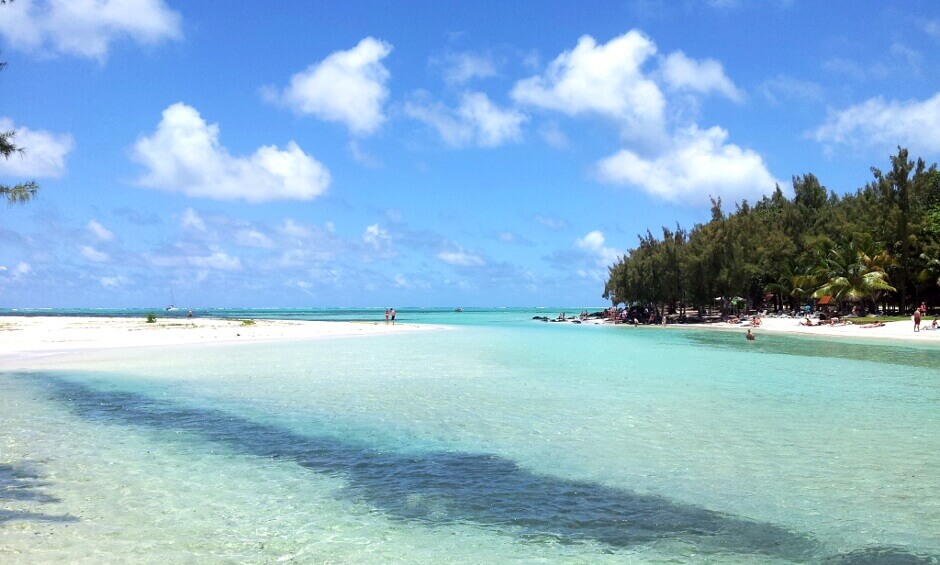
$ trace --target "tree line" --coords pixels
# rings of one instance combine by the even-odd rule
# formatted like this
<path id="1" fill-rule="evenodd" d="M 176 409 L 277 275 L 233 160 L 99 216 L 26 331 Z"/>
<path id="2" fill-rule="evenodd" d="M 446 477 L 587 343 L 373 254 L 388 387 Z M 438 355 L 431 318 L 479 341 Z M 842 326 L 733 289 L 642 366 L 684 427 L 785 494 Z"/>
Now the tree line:
<path id="1" fill-rule="evenodd" d="M 839 196 L 828 190 L 812 173 L 793 177 L 793 199 L 786 197 L 780 187 L 751 206 L 746 200 L 736 204 L 734 213 L 723 213 L 721 199 L 712 198 L 711 220 L 687 230 L 677 225 L 674 231 L 663 226 L 661 239 L 648 231 L 639 237 L 639 244 L 611 266 L 603 297 L 617 304 L 649 306 L 657 310 L 682 311 L 689 306 L 700 312 L 738 297 L 746 299 L 750 305 L 792 310 L 827 295 L 844 307 L 850 303 L 868 311 L 879 309 L 907 312 L 909 305 L 926 301 L 936 305 L 940 286 L 940 172 L 935 164 L 927 166 L 923 159 L 909 160 L 908 151 L 899 147 L 885 172 L 872 166 L 873 179 L 855 192 Z"/>

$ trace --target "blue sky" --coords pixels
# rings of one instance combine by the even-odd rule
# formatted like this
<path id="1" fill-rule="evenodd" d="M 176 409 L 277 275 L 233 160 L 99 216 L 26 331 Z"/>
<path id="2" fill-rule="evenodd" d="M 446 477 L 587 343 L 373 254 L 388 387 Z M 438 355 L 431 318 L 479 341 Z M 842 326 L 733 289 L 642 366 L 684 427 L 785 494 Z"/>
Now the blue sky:
<path id="1" fill-rule="evenodd" d="M 35 178 L 42 187 L 38 198 L 25 206 L 0 207 L 0 307 L 159 307 L 173 294 L 179 306 L 425 306 L 600 305 L 607 264 L 635 245 L 638 232 L 707 221 L 710 195 L 731 203 L 771 192 L 777 182 L 789 191 L 791 176 L 811 172 L 836 193 L 853 191 L 870 180 L 869 166 L 884 167 L 898 144 L 933 163 L 940 154 L 940 9 L 936 2 L 667 1 L 611 2 L 224 2 L 160 0 L 20 0 L 0 8 L 0 49 L 9 66 L 0 73 L 0 130 L 15 129 L 28 154 L 0 163 L 0 179 L 7 184 Z"/>

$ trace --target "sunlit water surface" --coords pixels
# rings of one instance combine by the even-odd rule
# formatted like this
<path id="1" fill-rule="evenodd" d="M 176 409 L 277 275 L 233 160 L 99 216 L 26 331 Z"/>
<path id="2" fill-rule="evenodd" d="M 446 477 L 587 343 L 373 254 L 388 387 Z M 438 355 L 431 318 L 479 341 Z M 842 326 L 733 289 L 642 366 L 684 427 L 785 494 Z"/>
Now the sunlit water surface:
<path id="1" fill-rule="evenodd" d="M 487 312 L 442 331 L 291 343 L 162 348 L 50 359 L 34 371 L 0 371 L 0 563 L 237 561 L 481 563 L 486 562 L 723 562 L 938 563 L 940 536 L 940 347 L 760 335 L 754 343 L 733 332 L 544 324 L 511 313 Z"/>

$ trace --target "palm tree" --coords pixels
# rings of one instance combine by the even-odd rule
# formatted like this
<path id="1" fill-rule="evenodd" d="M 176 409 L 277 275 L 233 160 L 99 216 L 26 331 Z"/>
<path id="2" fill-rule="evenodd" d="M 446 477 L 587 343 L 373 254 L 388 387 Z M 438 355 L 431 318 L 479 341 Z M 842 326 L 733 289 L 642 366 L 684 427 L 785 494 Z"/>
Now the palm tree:
<path id="1" fill-rule="evenodd" d="M 836 301 L 851 300 L 872 300 L 877 293 L 883 291 L 897 291 L 891 284 L 884 269 L 894 261 L 886 251 L 880 249 L 867 238 L 863 236 L 857 236 L 847 242 L 831 247 L 815 268 L 814 273 L 822 283 L 813 294 L 816 299 L 830 294 Z"/>
<path id="2" fill-rule="evenodd" d="M 935 284 L 940 285 L 940 258 L 936 257 L 931 257 L 925 253 L 920 255 L 920 259 L 924 261 L 923 266 L 924 268 L 918 273 L 917 280 L 919 282 L 924 282 L 933 281 Z"/>
<path id="3" fill-rule="evenodd" d="M 794 261 L 791 259 L 786 261 L 783 265 L 779 275 L 774 281 L 765 286 L 765 291 L 776 294 L 782 300 L 785 296 L 791 310 L 795 310 L 797 301 L 802 299 L 812 294 L 815 286 L 815 279 L 805 274 L 802 270 L 797 267 Z"/>

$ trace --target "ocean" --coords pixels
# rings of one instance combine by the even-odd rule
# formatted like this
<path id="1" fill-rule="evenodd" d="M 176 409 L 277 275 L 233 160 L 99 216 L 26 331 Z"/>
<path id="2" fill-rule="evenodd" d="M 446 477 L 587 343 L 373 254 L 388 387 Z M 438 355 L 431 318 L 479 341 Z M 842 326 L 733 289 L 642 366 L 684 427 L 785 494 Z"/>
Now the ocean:
<path id="1" fill-rule="evenodd" d="M 535 322 L 534 315 L 577 314 L 581 309 L 401 309 L 399 321 L 447 325 L 440 331 L 297 342 L 168 347 L 75 355 L 67 364 L 50 360 L 30 372 L 0 369 L 0 563 L 155 563 L 181 562 L 314 563 L 939 563 L 940 548 L 940 349 L 926 345 L 763 334 L 753 343 L 734 333 L 672 328 L 579 325 Z M 380 320 L 383 309 L 197 311 L 197 315 L 291 319 Z M 145 310 L 7 312 L 9 314 L 144 316 Z"/>

